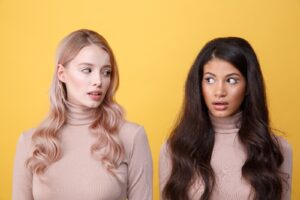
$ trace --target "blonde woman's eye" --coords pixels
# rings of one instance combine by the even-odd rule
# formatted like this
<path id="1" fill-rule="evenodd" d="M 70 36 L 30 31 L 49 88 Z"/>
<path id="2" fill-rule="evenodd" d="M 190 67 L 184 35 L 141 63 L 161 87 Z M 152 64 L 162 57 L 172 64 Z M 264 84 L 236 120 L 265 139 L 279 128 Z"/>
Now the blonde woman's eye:
<path id="1" fill-rule="evenodd" d="M 208 77 L 204 79 L 206 83 L 207 82 L 209 84 L 211 84 L 215 82 L 215 80 L 213 78 L 209 77 Z"/>
<path id="2" fill-rule="evenodd" d="M 90 68 L 85 68 L 81 70 L 83 73 L 91 73 L 92 71 L 92 69 Z"/>
<path id="3" fill-rule="evenodd" d="M 105 77 L 110 77 L 111 75 L 111 70 L 105 70 L 104 69 L 103 74 Z"/>
<path id="4" fill-rule="evenodd" d="M 227 81 L 228 83 L 233 85 L 239 82 L 238 81 L 238 80 L 234 78 L 229 78 Z"/>

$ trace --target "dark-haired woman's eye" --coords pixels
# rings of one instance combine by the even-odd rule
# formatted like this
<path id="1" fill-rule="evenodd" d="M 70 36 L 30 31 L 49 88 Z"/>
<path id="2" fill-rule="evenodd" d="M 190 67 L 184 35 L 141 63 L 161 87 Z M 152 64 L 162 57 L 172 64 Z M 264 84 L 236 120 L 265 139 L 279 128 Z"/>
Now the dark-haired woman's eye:
<path id="1" fill-rule="evenodd" d="M 227 80 L 228 83 L 233 85 L 239 82 L 238 81 L 236 78 L 230 78 L 228 79 Z"/>
<path id="2" fill-rule="evenodd" d="M 215 82 L 215 80 L 211 77 L 207 77 L 203 79 L 209 84 L 211 84 Z"/>

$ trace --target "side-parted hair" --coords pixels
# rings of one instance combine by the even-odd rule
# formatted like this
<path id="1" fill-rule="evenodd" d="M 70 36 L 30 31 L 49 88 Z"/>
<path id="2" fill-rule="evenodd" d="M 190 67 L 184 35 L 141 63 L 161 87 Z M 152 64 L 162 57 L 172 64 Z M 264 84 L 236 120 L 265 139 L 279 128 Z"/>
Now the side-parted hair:
<path id="1" fill-rule="evenodd" d="M 66 123 L 67 117 L 67 93 L 65 84 L 58 79 L 57 74 L 58 65 L 67 66 L 70 61 L 75 58 L 82 48 L 91 45 L 96 45 L 104 50 L 109 54 L 112 71 L 110 85 L 103 101 L 97 109 L 95 120 L 89 127 L 92 133 L 98 138 L 96 143 L 91 146 L 91 152 L 96 159 L 101 160 L 108 171 L 115 175 L 114 170 L 120 163 L 124 155 L 124 151 L 123 146 L 117 135 L 119 128 L 123 121 L 123 109 L 114 101 L 114 96 L 119 84 L 119 78 L 117 64 L 113 52 L 105 38 L 93 30 L 82 29 L 73 32 L 64 38 L 60 43 L 57 50 L 56 61 L 56 67 L 50 91 L 50 99 L 51 105 L 49 113 L 47 117 L 39 126 L 35 131 L 32 137 L 33 148 L 31 156 L 28 159 L 26 164 L 35 174 L 40 175 L 44 173 L 48 166 L 60 159 L 62 155 L 58 133 L 62 126 Z"/>
<path id="2" fill-rule="evenodd" d="M 204 65 L 209 61 L 215 58 L 221 59 L 230 63 L 239 70 L 246 80 L 246 94 L 241 106 L 242 114 L 241 128 L 238 133 L 238 136 L 247 153 L 247 157 L 242 169 L 242 177 L 251 184 L 252 190 L 251 196 L 256 200 L 280 200 L 283 188 L 283 177 L 279 168 L 283 161 L 283 156 L 278 141 L 271 131 L 267 104 L 264 80 L 257 57 L 252 47 L 246 40 L 236 37 L 228 37 L 224 38 L 217 38 L 208 42 L 202 49 L 198 55 L 191 68 L 188 75 L 185 87 L 185 96 L 182 110 L 177 122 L 167 142 L 169 150 L 171 155 L 172 169 L 170 176 L 163 190 L 163 198 L 170 200 L 187 200 L 189 191 L 195 181 L 195 177 L 201 178 L 204 185 L 204 191 L 200 199 L 205 200 L 209 200 L 215 184 L 215 175 L 211 165 L 211 160 L 215 138 L 212 125 L 202 93 L 202 82 Z"/>

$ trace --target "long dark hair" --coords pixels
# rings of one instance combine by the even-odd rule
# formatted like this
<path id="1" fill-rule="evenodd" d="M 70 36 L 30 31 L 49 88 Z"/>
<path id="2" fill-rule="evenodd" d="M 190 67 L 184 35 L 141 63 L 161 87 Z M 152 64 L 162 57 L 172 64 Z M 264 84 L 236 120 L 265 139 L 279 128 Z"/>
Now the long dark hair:
<path id="1" fill-rule="evenodd" d="M 207 43 L 200 52 L 190 70 L 187 79 L 185 87 L 185 96 L 182 110 L 177 123 L 167 142 L 171 156 L 172 166 L 170 177 L 163 190 L 163 198 L 173 200 L 188 200 L 188 192 L 195 178 L 193 177 L 201 177 L 204 184 L 204 191 L 200 200 L 205 200 L 209 199 L 213 190 L 215 182 L 215 177 L 214 172 L 210 163 L 214 144 L 215 138 L 211 122 L 208 113 L 208 109 L 203 98 L 201 91 L 204 65 L 213 58 L 218 58 L 226 61 L 230 63 L 238 69 L 246 79 L 246 95 L 241 106 L 242 113 L 241 126 L 238 136 L 247 153 L 247 158 L 242 168 L 242 175 L 251 185 L 255 200 L 280 200 L 283 188 L 279 168 L 284 160 L 276 137 L 271 133 L 271 129 L 269 125 L 269 117 L 266 99 L 265 87 L 263 77 L 257 57 L 251 45 L 245 39 L 234 37 L 228 37 L 226 38 L 217 38 Z"/>

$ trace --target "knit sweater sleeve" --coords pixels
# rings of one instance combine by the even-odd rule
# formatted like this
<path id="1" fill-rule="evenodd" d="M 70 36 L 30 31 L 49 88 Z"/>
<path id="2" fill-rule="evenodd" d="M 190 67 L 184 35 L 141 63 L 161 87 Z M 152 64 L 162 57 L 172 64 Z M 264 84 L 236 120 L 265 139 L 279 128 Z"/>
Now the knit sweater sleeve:
<path id="1" fill-rule="evenodd" d="M 29 134 L 22 134 L 19 139 L 16 150 L 15 158 L 14 162 L 13 181 L 13 186 L 12 199 L 15 200 L 33 200 L 32 187 L 32 174 L 30 170 L 25 166 L 26 159 L 27 159 L 29 154 L 31 141 L 31 134 L 27 133 Z"/>
<path id="2" fill-rule="evenodd" d="M 167 143 L 163 144 L 160 151 L 159 162 L 159 179 L 160 195 L 160 199 L 164 199 L 162 197 L 162 192 L 170 175 L 172 167 L 171 166 L 171 159 L 169 153 L 167 149 Z"/>
<path id="3" fill-rule="evenodd" d="M 128 200 L 152 200 L 152 175 L 153 173 L 152 158 L 148 141 L 145 131 L 143 127 L 139 126 L 135 135 L 133 142 L 130 156 L 128 166 Z"/>
<path id="4" fill-rule="evenodd" d="M 283 193 L 282 200 L 289 200 L 291 199 L 291 195 L 292 171 L 292 148 L 290 144 L 284 139 L 281 137 L 279 137 L 279 141 L 283 156 L 284 160 L 281 166 L 281 172 L 283 172 L 283 176 L 284 176 L 286 181 L 283 182 Z"/>

